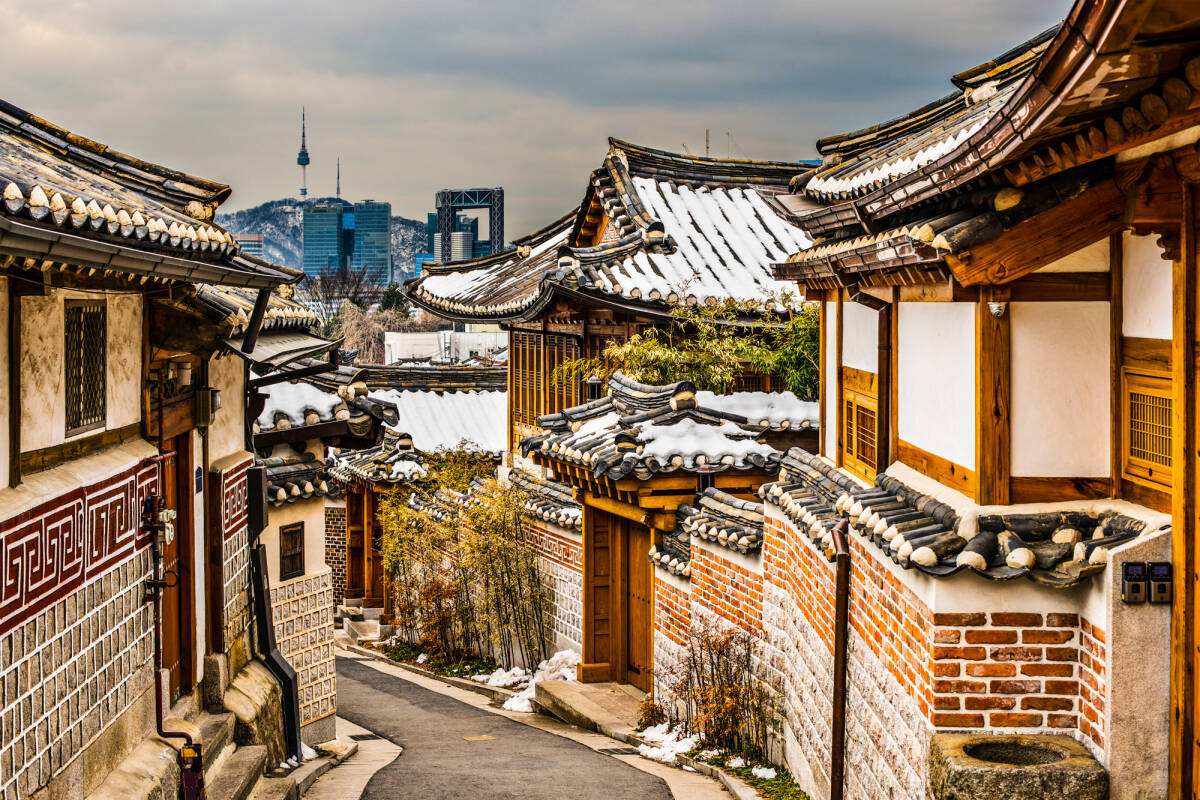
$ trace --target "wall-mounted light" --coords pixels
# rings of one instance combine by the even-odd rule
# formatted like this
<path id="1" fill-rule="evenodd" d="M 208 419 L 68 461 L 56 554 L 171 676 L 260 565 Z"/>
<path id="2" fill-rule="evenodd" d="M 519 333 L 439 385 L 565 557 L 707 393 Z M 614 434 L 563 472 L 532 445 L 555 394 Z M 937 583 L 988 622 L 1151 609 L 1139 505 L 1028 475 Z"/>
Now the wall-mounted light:
<path id="1" fill-rule="evenodd" d="M 989 301 L 988 306 L 990 313 L 996 318 L 1002 318 L 1006 313 L 1008 302 Z"/>

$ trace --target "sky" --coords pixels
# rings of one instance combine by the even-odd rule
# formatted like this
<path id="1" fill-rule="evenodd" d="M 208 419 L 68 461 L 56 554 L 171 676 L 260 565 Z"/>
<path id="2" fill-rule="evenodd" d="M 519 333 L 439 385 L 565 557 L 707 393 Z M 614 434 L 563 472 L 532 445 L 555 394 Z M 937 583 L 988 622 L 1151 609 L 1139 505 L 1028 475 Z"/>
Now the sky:
<path id="1" fill-rule="evenodd" d="M 1070 8 L 1069 0 L 622 0 L 593 1 L 343 0 L 268 2 L 262 0 L 60 0 L 54 3 L 9 3 L 0 19 L 5 49 L 0 98 L 123 152 L 232 185 L 227 211 L 297 194 L 300 108 L 308 107 L 309 195 L 333 195 L 336 159 L 341 156 L 343 197 L 390 201 L 396 214 L 423 219 L 438 189 L 502 185 L 506 192 L 507 239 L 546 225 L 581 201 L 589 172 L 602 163 L 609 135 L 673 151 L 704 152 L 705 128 L 711 129 L 712 155 L 785 160 L 812 158 L 816 139 L 890 119 L 952 91 L 949 75 L 980 63 L 1058 22 Z"/>

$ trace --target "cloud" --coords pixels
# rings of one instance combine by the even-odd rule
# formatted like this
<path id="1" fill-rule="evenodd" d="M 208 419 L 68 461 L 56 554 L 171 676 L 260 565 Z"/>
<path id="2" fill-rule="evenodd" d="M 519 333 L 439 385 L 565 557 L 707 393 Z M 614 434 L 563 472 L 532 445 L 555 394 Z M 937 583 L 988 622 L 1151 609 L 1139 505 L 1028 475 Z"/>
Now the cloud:
<path id="1" fill-rule="evenodd" d="M 509 238 L 540 227 L 580 200 L 588 173 L 602 160 L 608 134 L 674 150 L 703 151 L 704 129 L 711 128 L 714 154 L 789 159 L 812 157 L 815 139 L 890 118 L 947 92 L 949 74 L 985 60 L 1056 22 L 1069 8 L 1069 0 L 909 0 L 903 4 L 866 0 L 741 0 L 737 2 L 524 0 L 517 2 L 355 0 L 278 2 L 221 0 L 200 4 L 158 0 L 71 0 L 63 4 L 16 4 L 0 20 L 6 44 L 2 97 L 44 117 L 132 154 L 232 184 L 231 210 L 297 192 L 298 108 L 309 108 L 310 185 L 318 194 L 332 193 L 335 158 L 342 157 L 344 195 L 391 201 L 395 212 L 422 219 L 438 189 L 450 186 L 505 186 Z"/>

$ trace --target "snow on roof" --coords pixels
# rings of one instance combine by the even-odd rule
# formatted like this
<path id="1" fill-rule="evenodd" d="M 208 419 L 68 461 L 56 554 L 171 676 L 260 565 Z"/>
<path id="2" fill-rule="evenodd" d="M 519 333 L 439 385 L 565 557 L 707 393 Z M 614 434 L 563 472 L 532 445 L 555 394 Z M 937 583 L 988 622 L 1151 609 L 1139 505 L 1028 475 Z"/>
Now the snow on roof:
<path id="1" fill-rule="evenodd" d="M 409 434 L 416 449 L 423 452 L 442 450 L 467 449 L 491 453 L 504 452 L 507 442 L 507 397 L 504 391 L 485 391 L 451 392 L 377 390 L 369 393 L 370 398 L 396 405 L 399 420 L 394 427 Z"/>
<path id="2" fill-rule="evenodd" d="M 296 427 L 306 424 L 306 416 L 314 412 L 322 423 L 336 419 L 349 419 L 350 412 L 343 399 L 335 392 L 327 391 L 305 382 L 285 382 L 262 388 L 267 397 L 264 408 L 255 421 L 258 431 L 265 432 L 280 427 L 285 428 Z"/>
<path id="3" fill-rule="evenodd" d="M 802 401 L 792 391 L 776 392 L 738 392 L 722 395 L 707 391 L 697 391 L 697 404 L 702 407 L 744 417 L 751 423 L 760 427 L 800 429 L 818 426 L 820 416 L 819 403 Z"/>

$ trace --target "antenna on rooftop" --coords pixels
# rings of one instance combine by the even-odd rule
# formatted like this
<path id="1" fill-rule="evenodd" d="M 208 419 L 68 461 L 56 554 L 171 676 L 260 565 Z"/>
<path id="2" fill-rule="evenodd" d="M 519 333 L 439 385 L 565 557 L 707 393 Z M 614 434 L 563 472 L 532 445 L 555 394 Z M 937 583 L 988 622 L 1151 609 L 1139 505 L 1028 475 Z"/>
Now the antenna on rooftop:
<path id="1" fill-rule="evenodd" d="M 706 127 L 705 136 L 705 153 L 706 157 L 710 157 L 710 130 Z"/>
<path id="2" fill-rule="evenodd" d="M 681 143 L 681 146 L 684 153 L 690 156 L 692 155 L 686 144 L 687 143 Z"/>
<path id="3" fill-rule="evenodd" d="M 337 159 L 336 186 L 336 197 L 340 199 L 341 190 L 340 187 L 340 155 Z"/>
<path id="4" fill-rule="evenodd" d="M 310 162 L 310 158 L 306 146 L 306 111 L 302 105 L 302 127 L 300 149 L 297 158 L 297 163 L 302 169 L 302 185 L 300 189 L 300 197 L 307 197 L 307 190 L 306 169 Z"/>

